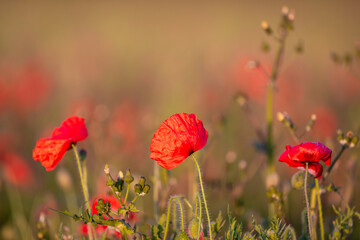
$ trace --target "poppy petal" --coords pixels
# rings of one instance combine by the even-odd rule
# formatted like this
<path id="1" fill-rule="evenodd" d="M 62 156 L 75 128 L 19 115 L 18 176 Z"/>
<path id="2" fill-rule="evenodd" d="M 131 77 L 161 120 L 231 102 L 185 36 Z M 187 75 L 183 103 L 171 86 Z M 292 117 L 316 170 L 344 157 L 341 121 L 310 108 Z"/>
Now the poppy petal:
<path id="1" fill-rule="evenodd" d="M 88 134 L 87 129 L 85 125 L 84 118 L 83 118 L 75 116 L 67 118 L 65 121 L 63 121 L 60 127 L 54 129 L 51 136 L 52 139 L 69 139 L 69 140 L 74 142 L 81 141 L 87 138 Z"/>
<path id="2" fill-rule="evenodd" d="M 58 163 L 63 157 L 66 151 L 70 148 L 71 142 L 72 141 L 66 140 L 61 140 L 63 139 L 55 140 L 51 139 L 47 138 L 49 139 L 40 139 L 37 143 L 33 151 L 33 159 L 36 161 L 40 161 L 41 164 L 45 167 L 47 171 L 50 171 L 54 169 Z"/>
<path id="3" fill-rule="evenodd" d="M 161 167 L 168 169 L 172 169 L 180 164 L 191 154 L 203 148 L 207 144 L 208 133 L 204 127 L 202 121 L 198 119 L 196 115 L 192 114 L 180 113 L 171 116 L 163 122 L 153 136 L 150 148 L 151 153 L 149 158 L 156 160 Z"/>

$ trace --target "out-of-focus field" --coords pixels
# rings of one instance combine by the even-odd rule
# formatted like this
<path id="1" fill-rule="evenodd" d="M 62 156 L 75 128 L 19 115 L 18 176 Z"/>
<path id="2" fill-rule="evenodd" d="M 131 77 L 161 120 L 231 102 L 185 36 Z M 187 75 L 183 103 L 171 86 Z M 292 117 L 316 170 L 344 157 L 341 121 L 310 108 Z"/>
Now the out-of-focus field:
<path id="1" fill-rule="evenodd" d="M 286 5 L 295 10 L 295 29 L 288 37 L 275 93 L 275 112 L 286 111 L 301 132 L 311 114 L 318 115 L 312 131 L 303 137 L 303 141 L 320 141 L 333 149 L 334 155 L 340 148 L 335 136 L 337 128 L 357 133 L 360 126 L 360 81 L 345 67 L 334 64 L 330 56 L 330 52 L 351 53 L 360 39 L 360 1 L 284 1 L 178 2 L 155 2 L 119 3 L 114 1 L 72 3 L 40 1 L 30 2 L 0 2 L 0 239 L 15 233 L 13 208 L 18 209 L 34 231 L 40 212 L 46 211 L 54 229 L 61 223 L 70 224 L 69 219 L 47 210 L 48 207 L 62 210 L 67 208 L 65 195 L 57 179 L 59 168 L 70 172 L 74 188 L 68 193 L 76 203 L 70 210 L 76 212 L 83 201 L 73 155 L 69 152 L 54 171 L 48 172 L 37 162 L 32 159 L 32 151 L 38 139 L 46 136 L 68 116 L 77 115 L 85 117 L 90 137 L 77 145 L 87 150 L 88 158 L 90 196 L 106 192 L 103 170 L 105 163 L 109 164 L 113 173 L 130 168 L 135 175 L 152 179 L 154 163 L 148 156 L 151 138 L 161 122 L 171 115 L 179 112 L 196 113 L 209 131 L 209 143 L 199 152 L 211 213 L 215 217 L 219 209 L 226 213 L 228 204 L 234 214 L 247 226 L 252 214 L 258 219 L 267 216 L 267 200 L 264 182 L 266 155 L 255 151 L 256 134 L 243 110 L 234 102 L 234 96 L 240 91 L 247 96 L 258 126 L 265 129 L 265 109 L 267 78 L 259 71 L 246 68 L 248 61 L 259 60 L 267 71 L 271 68 L 277 44 L 262 31 L 260 23 L 265 19 L 275 30 L 281 17 L 281 6 Z M 329 179 L 342 187 L 340 193 L 350 205 L 360 209 L 358 147 L 345 152 Z M 159 200 L 160 211 L 164 212 L 169 194 L 180 194 L 192 199 L 196 190 L 194 164 L 190 159 L 167 173 L 171 190 L 164 188 Z M 304 206 L 303 192 L 290 189 L 290 178 L 297 170 L 275 163 L 286 196 L 285 215 L 300 234 L 300 213 Z M 288 131 L 279 123 L 275 122 L 276 160 L 285 149 L 285 145 L 296 145 Z M 344 204 L 335 192 L 324 195 L 325 227 L 327 231 L 331 228 L 332 204 L 339 206 Z M 152 193 L 140 201 L 139 209 L 144 210 L 138 220 L 151 222 L 153 213 L 152 204 L 153 197 Z M 266 40 L 271 46 L 269 53 L 261 52 L 261 43 Z M 301 42 L 305 51 L 298 55 L 294 48 Z M 359 58 L 351 70 L 360 74 Z M 359 222 L 355 222 L 355 236 L 359 236 Z M 10 206 L 13 199 L 17 206 Z"/>

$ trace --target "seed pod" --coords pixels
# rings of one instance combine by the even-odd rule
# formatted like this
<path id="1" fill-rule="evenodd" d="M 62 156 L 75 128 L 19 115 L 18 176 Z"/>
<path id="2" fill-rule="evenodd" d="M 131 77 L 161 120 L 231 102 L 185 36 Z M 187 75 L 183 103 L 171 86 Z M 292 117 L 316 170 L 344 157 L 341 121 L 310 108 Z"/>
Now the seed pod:
<path id="1" fill-rule="evenodd" d="M 196 239 L 198 238 L 199 225 L 201 224 L 198 218 L 194 218 L 190 223 L 189 228 L 189 234 L 191 238 Z"/>
<path id="2" fill-rule="evenodd" d="M 124 179 L 124 183 L 125 182 L 129 184 L 134 181 L 134 177 L 132 176 L 130 171 L 131 170 L 127 169 Z"/>
<path id="3" fill-rule="evenodd" d="M 301 171 L 296 173 L 292 176 L 291 180 L 291 184 L 293 188 L 298 190 L 303 188 L 304 187 L 304 183 L 305 179 L 304 173 L 305 172 Z"/>

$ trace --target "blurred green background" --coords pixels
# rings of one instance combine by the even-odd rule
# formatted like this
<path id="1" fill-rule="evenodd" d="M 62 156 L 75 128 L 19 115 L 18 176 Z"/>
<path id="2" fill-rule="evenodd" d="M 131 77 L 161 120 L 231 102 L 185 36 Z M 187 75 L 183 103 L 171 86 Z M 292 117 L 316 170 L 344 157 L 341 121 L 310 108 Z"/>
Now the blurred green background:
<path id="1" fill-rule="evenodd" d="M 5 239 L 11 232 L 14 215 L 9 206 L 8 191 L 16 191 L 24 209 L 26 219 L 34 230 L 40 210 L 49 206 L 59 209 L 66 209 L 64 193 L 56 179 L 58 169 L 47 173 L 40 164 L 32 160 L 32 149 L 40 137 L 45 137 L 68 116 L 77 115 L 85 117 L 89 132 L 89 139 L 78 144 L 88 152 L 90 196 L 106 192 L 102 167 L 108 162 L 113 173 L 130 168 L 135 175 L 152 178 L 154 161 L 149 158 L 149 147 L 152 136 L 161 122 L 174 113 L 185 112 L 197 114 L 209 132 L 209 144 L 199 153 L 213 217 L 220 209 L 225 213 L 228 204 L 242 221 L 249 221 L 252 213 L 258 218 L 267 217 L 267 200 L 265 196 L 264 171 L 265 157 L 254 148 L 256 134 L 244 112 L 232 99 L 240 91 L 247 96 L 259 126 L 265 129 L 265 109 L 267 78 L 260 72 L 246 67 L 249 60 L 259 60 L 268 72 L 271 66 L 277 44 L 262 31 L 260 23 L 265 19 L 275 30 L 281 18 L 281 8 L 285 5 L 295 10 L 295 29 L 288 37 L 275 94 L 275 112 L 287 111 L 301 133 L 311 113 L 318 117 L 312 132 L 304 136 L 303 141 L 321 141 L 337 152 L 340 147 L 336 140 L 336 129 L 357 131 L 359 127 L 360 81 L 355 75 L 360 72 L 358 59 L 351 64 L 351 68 L 333 63 L 330 52 L 342 54 L 354 52 L 359 43 L 360 1 L 303 1 L 153 2 L 121 3 L 113 1 L 64 3 L 43 1 L 27 2 L 0 2 L 0 149 L 2 160 L 0 228 Z M 342 191 L 350 205 L 359 208 L 359 182 L 357 149 L 346 152 L 330 180 L 339 185 L 352 185 Z M 160 212 L 164 209 L 169 194 L 181 194 L 193 199 L 196 188 L 193 162 L 189 160 L 168 173 L 170 188 L 160 194 Z M 300 212 L 304 203 L 302 192 L 289 189 L 290 176 L 297 171 L 282 164 L 276 164 L 284 190 L 288 189 L 286 215 L 300 234 Z M 276 159 L 282 153 L 286 145 L 295 145 L 290 135 L 280 123 L 275 122 Z M 68 153 L 57 167 L 67 169 L 73 180 L 78 203 L 83 203 L 72 153 Z M 331 228 L 331 204 L 342 205 L 341 200 L 335 193 L 324 196 L 327 215 L 326 230 Z M 144 219 L 152 219 L 152 195 L 141 200 Z M 48 213 L 54 227 L 67 219 L 52 213 Z M 16 166 L 9 166 L 9 152 L 22 159 Z M 266 54 L 260 49 L 263 43 L 269 44 L 271 50 Z M 295 50 L 299 43 L 305 51 L 299 55 Z M 354 170 L 351 180 L 347 178 L 350 170 Z M 25 169 L 19 176 L 19 168 Z"/>

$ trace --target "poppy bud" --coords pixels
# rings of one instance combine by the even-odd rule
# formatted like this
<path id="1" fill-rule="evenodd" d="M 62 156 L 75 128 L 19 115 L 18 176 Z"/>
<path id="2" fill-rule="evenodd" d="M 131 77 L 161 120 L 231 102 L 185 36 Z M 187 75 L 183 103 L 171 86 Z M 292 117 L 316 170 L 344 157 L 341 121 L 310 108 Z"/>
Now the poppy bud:
<path id="1" fill-rule="evenodd" d="M 106 163 L 104 170 L 104 171 L 106 175 L 106 186 L 114 186 L 116 182 L 115 181 L 112 177 L 111 177 L 109 168 L 107 164 Z"/>
<path id="2" fill-rule="evenodd" d="M 268 42 L 267 41 L 263 41 L 261 45 L 261 50 L 265 53 L 269 52 L 270 50 L 270 46 Z"/>
<path id="3" fill-rule="evenodd" d="M 118 176 L 118 178 L 123 179 L 124 177 L 124 175 L 122 171 L 119 171 Z"/>
<path id="4" fill-rule="evenodd" d="M 201 225 L 201 224 L 198 218 L 194 218 L 190 223 L 189 228 L 189 234 L 191 238 L 196 239 L 198 238 L 199 225 Z"/>
<path id="5" fill-rule="evenodd" d="M 353 137 L 349 146 L 351 148 L 355 147 L 357 144 L 359 140 L 359 137 L 355 136 L 356 137 Z"/>
<path id="6" fill-rule="evenodd" d="M 115 187 L 119 193 L 120 192 L 123 190 L 124 180 L 120 179 L 118 179 L 119 180 L 115 183 Z"/>
<path id="7" fill-rule="evenodd" d="M 189 240 L 189 238 L 187 234 L 185 233 L 187 232 L 183 232 L 175 239 L 178 240 Z"/>
<path id="8" fill-rule="evenodd" d="M 139 180 L 139 182 L 138 182 L 142 188 L 145 186 L 146 179 L 144 179 L 146 178 L 142 176 Z"/>
<path id="9" fill-rule="evenodd" d="M 246 104 L 247 100 L 246 96 L 242 93 L 240 92 L 236 94 L 234 98 L 234 99 L 238 105 L 242 107 Z"/>
<path id="10" fill-rule="evenodd" d="M 87 154 L 86 150 L 82 149 L 79 151 L 79 156 L 81 161 L 85 161 L 87 156 Z"/>
<path id="11" fill-rule="evenodd" d="M 317 118 L 315 114 L 312 114 L 305 128 L 305 129 L 308 133 L 312 128 L 313 124 L 315 123 L 316 119 Z"/>
<path id="12" fill-rule="evenodd" d="M 287 6 L 283 6 L 281 9 L 281 13 L 285 16 L 287 16 L 289 13 L 289 8 Z"/>
<path id="13" fill-rule="evenodd" d="M 304 186 L 304 182 L 305 178 L 304 173 L 305 172 L 301 171 L 296 173 L 292 176 L 291 180 L 291 184 L 293 188 L 299 190 L 303 188 Z"/>
<path id="14" fill-rule="evenodd" d="M 261 23 L 261 27 L 262 27 L 266 34 L 271 35 L 273 31 L 269 25 L 266 21 L 262 21 Z"/>
<path id="15" fill-rule="evenodd" d="M 149 187 L 151 186 L 147 184 L 143 187 L 142 192 L 145 194 L 147 194 L 149 191 L 151 187 Z"/>
<path id="16" fill-rule="evenodd" d="M 124 181 L 128 184 L 129 184 L 134 181 L 134 177 L 132 176 L 130 171 L 131 170 L 127 169 L 124 179 Z"/>
<path id="17" fill-rule="evenodd" d="M 135 193 L 140 194 L 141 194 L 142 190 L 142 188 L 140 184 L 136 184 L 135 183 L 134 188 Z"/>

